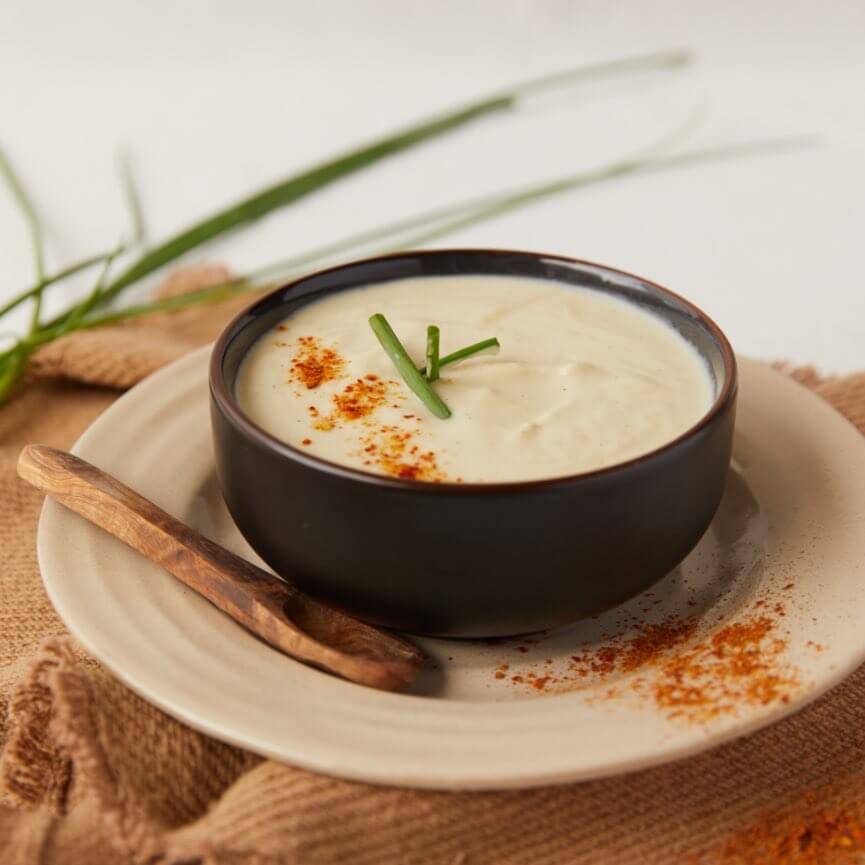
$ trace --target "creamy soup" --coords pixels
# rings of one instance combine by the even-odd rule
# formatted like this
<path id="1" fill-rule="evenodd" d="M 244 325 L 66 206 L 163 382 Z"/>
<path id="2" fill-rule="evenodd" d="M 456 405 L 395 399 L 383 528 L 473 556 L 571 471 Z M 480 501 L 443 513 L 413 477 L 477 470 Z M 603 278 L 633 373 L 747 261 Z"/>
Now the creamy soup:
<path id="1" fill-rule="evenodd" d="M 366 471 L 431 482 L 505 482 L 566 476 L 623 462 L 655 449 L 682 434 L 705 414 L 713 400 L 713 386 L 708 367 L 695 348 L 659 317 L 608 294 L 544 280 L 490 276 L 456 276 L 407 279 L 337 293 L 303 307 L 259 339 L 243 362 L 235 394 L 245 414 L 271 435 L 326 460 Z M 370 314 L 382 312 L 419 368 L 424 365 L 427 324 L 441 327 L 441 356 L 489 337 L 498 337 L 501 350 L 443 367 L 433 387 L 453 413 L 444 421 L 433 415 L 405 383 L 368 324 Z"/>

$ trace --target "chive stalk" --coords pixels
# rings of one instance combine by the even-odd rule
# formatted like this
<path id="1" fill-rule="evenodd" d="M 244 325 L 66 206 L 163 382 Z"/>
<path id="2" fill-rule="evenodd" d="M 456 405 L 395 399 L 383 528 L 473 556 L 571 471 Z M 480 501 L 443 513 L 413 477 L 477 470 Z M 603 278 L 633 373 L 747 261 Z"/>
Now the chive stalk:
<path id="1" fill-rule="evenodd" d="M 465 347 L 440 358 L 438 362 L 439 368 L 454 363 L 458 362 L 467 358 L 491 349 L 499 350 L 500 344 L 496 337 L 486 339 Z M 422 375 L 426 375 L 427 369 L 430 368 L 428 358 L 427 366 L 418 370 Z"/>
<path id="2" fill-rule="evenodd" d="M 385 317 L 381 313 L 376 313 L 369 318 L 370 326 L 383 348 L 390 358 L 406 383 L 437 418 L 446 419 L 450 417 L 451 413 L 448 407 L 435 391 L 425 377 L 420 373 Z"/>
<path id="3" fill-rule="evenodd" d="M 440 360 L 439 355 L 440 329 L 434 325 L 430 325 L 427 329 L 426 364 L 426 377 L 428 381 L 435 382 L 439 377 Z M 424 374 L 424 370 L 421 370 L 421 374 Z"/>

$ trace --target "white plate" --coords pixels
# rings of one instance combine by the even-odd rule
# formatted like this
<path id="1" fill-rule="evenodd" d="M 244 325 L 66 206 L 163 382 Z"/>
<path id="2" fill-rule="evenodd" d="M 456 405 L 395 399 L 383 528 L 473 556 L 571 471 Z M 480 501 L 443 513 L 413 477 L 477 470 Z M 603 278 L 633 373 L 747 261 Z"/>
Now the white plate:
<path id="1" fill-rule="evenodd" d="M 689 755 L 767 724 L 811 701 L 855 668 L 865 656 L 865 446 L 857 431 L 814 395 L 761 364 L 743 360 L 734 472 L 717 519 L 688 560 L 651 592 L 610 613 L 536 640 L 481 643 L 423 640 L 433 661 L 411 695 L 384 693 L 354 685 L 303 666 L 267 647 L 159 568 L 52 501 L 46 503 L 39 529 L 39 558 L 47 591 L 70 631 L 127 685 L 172 715 L 213 736 L 299 766 L 352 779 L 429 788 L 509 788 L 562 782 L 628 771 Z M 208 352 L 205 348 L 153 376 L 117 401 L 83 436 L 74 450 L 214 539 L 254 559 L 223 507 L 213 473 L 206 383 Z M 668 706 L 677 658 L 699 663 L 710 678 L 731 658 L 710 642 L 727 624 L 759 622 L 765 614 L 773 624 L 756 655 L 745 650 L 748 664 L 768 658 L 763 684 L 726 677 L 706 706 Z M 672 616 L 697 622 L 695 632 L 646 665 L 636 664 L 641 644 L 628 639 L 643 622 L 664 622 Z M 627 643 L 615 658 L 598 651 L 617 637 Z M 578 665 L 570 656 L 594 653 Z M 666 632 L 653 630 L 644 643 Z"/>

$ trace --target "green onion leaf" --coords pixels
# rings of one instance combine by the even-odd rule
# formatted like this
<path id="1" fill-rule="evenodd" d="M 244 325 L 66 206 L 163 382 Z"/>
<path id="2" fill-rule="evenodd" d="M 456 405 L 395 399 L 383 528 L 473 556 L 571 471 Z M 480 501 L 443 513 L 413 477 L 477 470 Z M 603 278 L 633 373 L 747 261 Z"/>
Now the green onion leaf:
<path id="1" fill-rule="evenodd" d="M 28 352 L 19 344 L 3 354 L 0 366 L 0 403 L 7 400 L 23 376 Z"/>
<path id="2" fill-rule="evenodd" d="M 194 305 L 216 302 L 262 286 L 252 286 L 242 276 L 225 283 L 181 294 L 98 313 L 94 315 L 89 315 L 76 323 L 74 330 L 91 329 L 157 313 L 177 311 Z M 24 345 L 31 348 L 50 342 L 66 332 L 67 319 L 52 326 L 43 328 L 39 333 L 25 340 Z"/>
<path id="3" fill-rule="evenodd" d="M 250 196 L 188 228 L 149 250 L 111 282 L 101 296 L 100 305 L 108 302 L 129 285 L 202 244 L 303 198 L 348 175 L 423 142 L 453 131 L 489 114 L 512 108 L 522 97 L 579 80 L 639 72 L 655 68 L 670 68 L 684 65 L 691 61 L 689 55 L 682 51 L 665 51 L 568 69 L 522 83 L 488 97 L 457 108 L 315 166 Z M 56 325 L 63 316 L 58 316 L 48 324 Z"/>
<path id="4" fill-rule="evenodd" d="M 384 349 L 406 383 L 437 418 L 446 419 L 451 416 L 450 410 L 417 368 L 384 316 L 378 312 L 369 318 L 369 324 Z"/>
<path id="5" fill-rule="evenodd" d="M 374 247 L 370 254 L 383 254 L 413 248 L 464 228 L 493 219 L 502 214 L 581 187 L 617 179 L 628 175 L 675 169 L 695 164 L 716 162 L 793 150 L 813 145 L 813 138 L 806 136 L 792 136 L 704 149 L 666 156 L 635 157 L 611 163 L 594 170 L 531 185 L 510 192 L 486 195 L 457 204 L 429 211 L 346 237 L 332 243 L 261 268 L 222 284 L 175 297 L 138 304 L 90 317 L 79 323 L 79 327 L 94 327 L 152 313 L 175 310 L 202 302 L 214 302 L 243 291 L 260 290 L 303 275 L 311 267 L 324 266 L 325 262 L 344 259 L 346 254 L 374 240 L 400 237 Z M 113 256 L 115 250 L 92 256 L 47 277 L 0 308 L 0 318 L 45 287 L 72 276 Z M 37 341 L 41 344 L 56 336 L 60 329 L 47 328 Z M 407 238 L 402 237 L 406 230 L 430 225 L 435 226 Z M 447 356 L 440 361 L 440 366 L 448 362 Z"/>
<path id="6" fill-rule="evenodd" d="M 806 136 L 792 136 L 698 150 L 667 156 L 636 157 L 608 164 L 595 170 L 540 183 L 507 193 L 487 196 L 455 206 L 423 214 L 364 233 L 259 269 L 220 284 L 183 295 L 143 303 L 89 316 L 78 324 L 78 328 L 92 328 L 134 317 L 183 308 L 198 303 L 215 302 L 238 293 L 275 287 L 281 282 L 302 277 L 312 269 L 341 260 L 338 251 L 355 249 L 355 238 L 386 237 L 391 231 L 396 234 L 407 225 L 420 226 L 429 220 L 435 227 L 406 239 L 401 238 L 373 248 L 370 254 L 383 254 L 410 249 L 466 227 L 493 219 L 502 214 L 581 187 L 614 180 L 628 175 L 671 170 L 689 166 L 794 150 L 813 145 L 813 139 Z M 37 337 L 26 340 L 32 345 L 51 341 L 57 334 L 57 328 L 46 327 Z M 446 212 L 454 213 L 456 217 L 441 224 L 441 215 Z M 440 360 L 440 366 L 450 363 L 448 355 Z"/>
<path id="7" fill-rule="evenodd" d="M 105 288 L 112 265 L 116 257 L 120 255 L 123 249 L 123 244 L 118 244 L 114 251 L 106 258 L 99 276 L 91 292 L 72 310 L 72 314 L 60 325 L 58 336 L 73 331 L 78 324 L 97 304 Z"/>
<path id="8" fill-rule="evenodd" d="M 43 289 L 66 279 L 105 261 L 116 254 L 116 249 L 97 254 L 74 263 L 61 270 L 47 276 L 9 301 L 0 308 L 0 318 L 1 318 L 27 300 L 35 295 Z"/>
<path id="9" fill-rule="evenodd" d="M 45 279 L 44 248 L 41 223 L 34 207 L 16 174 L 6 154 L 0 148 L 0 174 L 5 180 L 27 224 L 30 233 L 37 285 L 36 291 L 31 295 L 34 300 L 30 331 L 32 335 L 39 329 L 42 303 L 42 291 Z"/>
<path id="10" fill-rule="evenodd" d="M 128 155 L 124 150 L 117 155 L 117 168 L 121 187 L 129 214 L 132 233 L 131 239 L 134 246 L 141 246 L 146 241 L 146 230 L 140 197 L 130 165 Z"/>

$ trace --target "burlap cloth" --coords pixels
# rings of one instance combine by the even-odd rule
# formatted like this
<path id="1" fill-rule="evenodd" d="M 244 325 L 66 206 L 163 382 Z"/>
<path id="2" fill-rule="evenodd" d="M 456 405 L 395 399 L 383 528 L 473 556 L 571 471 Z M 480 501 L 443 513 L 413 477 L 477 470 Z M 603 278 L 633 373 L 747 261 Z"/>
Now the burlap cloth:
<path id="1" fill-rule="evenodd" d="M 838 838 L 837 826 L 859 826 L 865 802 L 865 670 L 861 670 L 813 706 L 766 730 L 690 760 L 623 777 L 562 787 L 507 793 L 431 793 L 382 788 L 335 780 L 262 759 L 194 732 L 131 694 L 75 645 L 54 613 L 39 579 L 33 540 L 42 497 L 16 478 L 14 466 L 21 446 L 31 441 L 67 448 L 124 387 L 215 336 L 222 323 L 249 297 L 69 337 L 45 349 L 33 365 L 34 382 L 0 412 L 0 717 L 0 865 L 23 863 L 160 863 L 178 865 L 197 863 L 343 863 L 446 865 L 723 861 L 727 862 L 860 861 L 865 842 L 853 829 Z M 828 381 L 804 372 L 797 376 L 865 431 L 865 373 Z M 218 267 L 177 274 L 165 288 L 174 292 L 221 277 Z"/>

